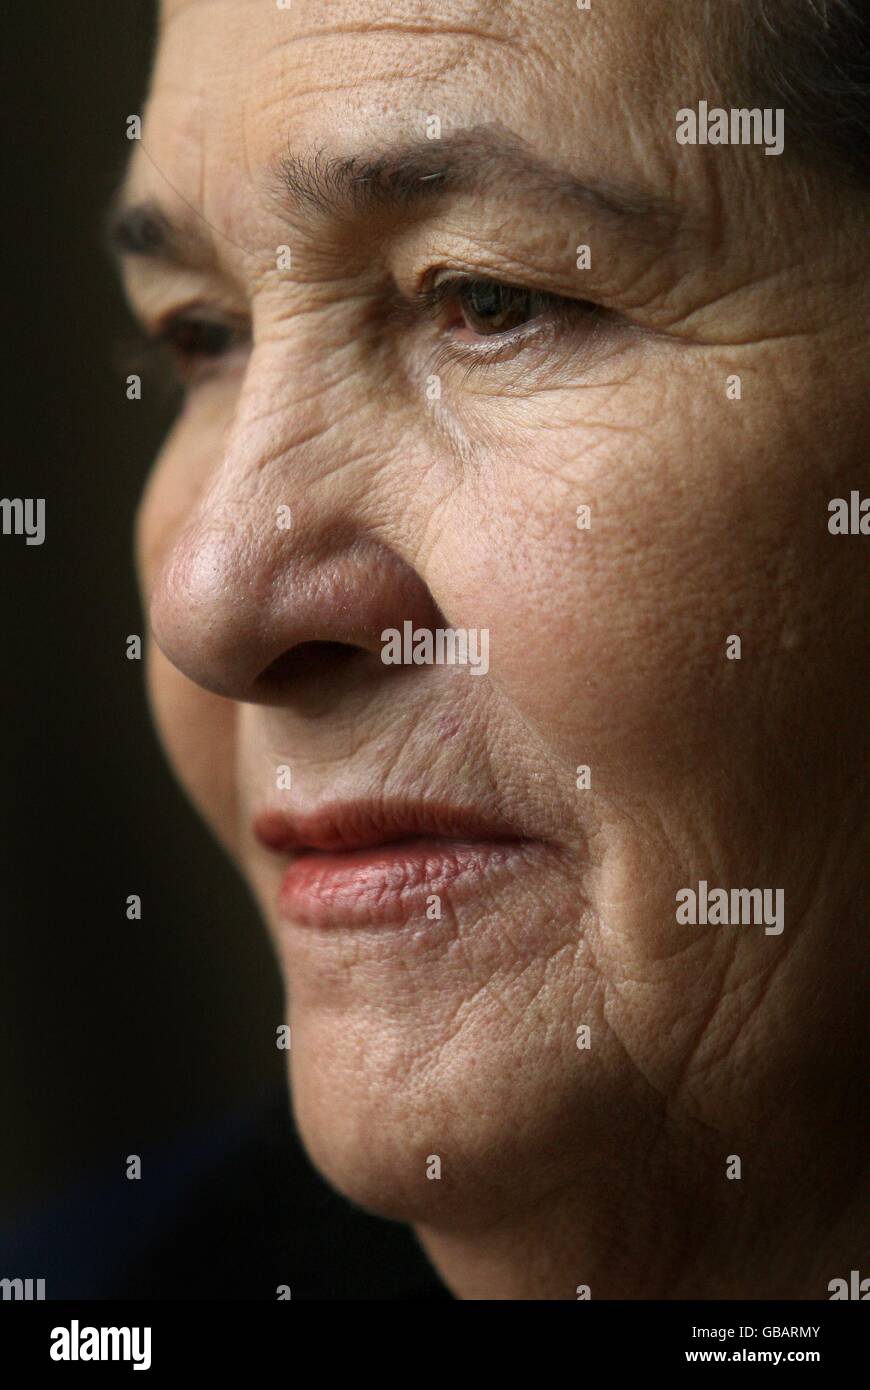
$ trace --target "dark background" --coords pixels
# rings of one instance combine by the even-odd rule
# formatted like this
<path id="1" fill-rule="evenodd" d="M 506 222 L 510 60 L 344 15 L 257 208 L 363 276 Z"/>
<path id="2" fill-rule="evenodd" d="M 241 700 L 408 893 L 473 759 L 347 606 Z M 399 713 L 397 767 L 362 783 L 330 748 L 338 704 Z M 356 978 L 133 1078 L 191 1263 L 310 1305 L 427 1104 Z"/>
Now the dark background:
<path id="1" fill-rule="evenodd" d="M 136 501 L 169 416 L 166 396 L 146 389 L 140 402 L 127 401 L 120 341 L 129 335 L 129 321 L 103 242 L 104 212 L 130 153 L 125 120 L 142 109 L 152 51 L 154 18 L 151 0 L 25 0 L 3 11 L 7 104 L 2 139 L 6 159 L 3 268 L 13 313 L 5 315 L 7 404 L 3 415 L 0 496 L 46 498 L 46 540 L 40 547 L 0 534 L 0 619 L 2 635 L 0 925 L 0 1220 L 17 1224 L 78 1185 L 113 1181 L 123 1174 L 126 1154 L 153 1155 L 281 1082 L 284 1055 L 275 1048 L 275 1028 L 282 1018 L 280 982 L 262 926 L 242 884 L 193 814 L 164 764 L 145 706 L 142 663 L 125 659 L 127 634 L 144 632 L 133 572 L 131 530 Z M 127 921 L 126 897 L 142 895 L 142 921 Z"/>

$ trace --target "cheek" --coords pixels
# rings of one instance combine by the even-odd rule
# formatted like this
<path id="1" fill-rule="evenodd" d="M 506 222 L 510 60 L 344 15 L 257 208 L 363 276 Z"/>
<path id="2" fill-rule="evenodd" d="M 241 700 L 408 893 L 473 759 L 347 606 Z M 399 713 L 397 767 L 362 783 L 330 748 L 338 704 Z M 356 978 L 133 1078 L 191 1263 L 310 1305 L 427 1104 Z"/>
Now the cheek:
<path id="1" fill-rule="evenodd" d="M 167 659 L 152 640 L 147 646 L 147 686 L 153 720 L 172 769 L 196 809 L 231 856 L 238 857 L 239 845 L 236 779 L 237 712 L 234 703 L 205 691 L 182 675 Z"/>
<path id="2" fill-rule="evenodd" d="M 446 547 L 445 573 L 462 574 L 462 607 L 490 627 L 491 673 L 508 701 L 568 768 L 585 763 L 623 783 L 673 776 L 723 752 L 722 710 L 738 706 L 754 717 L 763 692 L 767 709 L 782 687 L 770 688 L 771 654 L 780 662 L 784 613 L 800 607 L 803 586 L 795 576 L 782 580 L 789 544 L 788 526 L 769 502 L 793 471 L 793 455 L 776 449 L 769 423 L 758 421 L 766 443 L 747 467 L 752 450 L 735 458 L 731 422 L 710 412 L 701 421 L 667 403 L 661 417 L 674 422 L 639 432 L 578 429 L 551 433 L 549 442 L 499 462 L 487 495 L 477 498 L 473 546 L 460 544 L 469 524 L 456 525 Z M 748 660 L 730 661 L 726 647 L 732 633 L 740 637 Z M 578 507 L 589 507 L 589 526 L 578 526 Z M 626 402 L 629 419 L 642 413 Z"/>

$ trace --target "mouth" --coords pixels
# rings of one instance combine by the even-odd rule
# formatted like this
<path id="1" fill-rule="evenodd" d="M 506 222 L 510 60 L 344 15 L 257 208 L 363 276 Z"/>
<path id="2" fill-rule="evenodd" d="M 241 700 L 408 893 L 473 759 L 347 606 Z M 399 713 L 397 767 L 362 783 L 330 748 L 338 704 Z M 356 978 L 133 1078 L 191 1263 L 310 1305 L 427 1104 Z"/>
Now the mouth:
<path id="1" fill-rule="evenodd" d="M 254 834 L 261 846 L 288 859 L 278 895 L 278 913 L 290 922 L 306 926 L 372 925 L 427 920 L 435 924 L 462 898 L 477 891 L 500 872 L 516 867 L 534 843 L 503 822 L 486 819 L 467 809 L 422 803 L 354 803 L 330 806 L 310 816 L 275 810 L 263 812 L 254 820 Z"/>

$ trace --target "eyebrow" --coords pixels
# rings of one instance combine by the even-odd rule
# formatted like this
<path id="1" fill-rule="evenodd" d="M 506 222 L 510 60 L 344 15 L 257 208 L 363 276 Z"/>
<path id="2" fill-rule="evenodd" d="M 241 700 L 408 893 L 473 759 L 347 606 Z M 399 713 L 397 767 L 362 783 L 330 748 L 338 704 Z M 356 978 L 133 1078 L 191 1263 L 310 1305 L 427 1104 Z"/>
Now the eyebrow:
<path id="1" fill-rule="evenodd" d="M 582 178 L 534 153 L 517 135 L 494 126 L 478 126 L 434 140 L 423 139 L 362 154 L 331 156 L 319 148 L 308 154 L 281 156 L 265 175 L 265 192 L 289 219 L 358 220 L 378 212 L 415 213 L 459 193 L 491 195 L 516 204 L 537 202 L 546 213 L 556 203 L 582 217 L 593 216 L 646 243 L 668 242 L 683 230 L 686 219 L 681 207 L 647 189 L 606 179 Z M 128 205 L 121 194 L 108 211 L 107 240 L 115 255 L 143 257 L 184 264 L 200 263 L 207 253 L 210 235 L 195 224 L 180 226 L 153 200 Z"/>
<path id="2" fill-rule="evenodd" d="M 209 257 L 209 236 L 193 224 L 184 227 L 173 221 L 164 209 L 153 199 L 131 204 L 122 189 L 111 202 L 105 217 L 105 242 L 110 253 L 119 258 L 138 257 L 186 265 L 201 263 Z"/>
<path id="3" fill-rule="evenodd" d="M 469 192 L 551 204 L 555 200 L 585 214 L 595 213 L 623 226 L 662 236 L 673 232 L 684 219 L 678 205 L 648 190 L 610 180 L 582 178 L 533 152 L 518 136 L 497 126 L 478 126 L 432 140 L 424 139 L 366 155 L 328 157 L 322 150 L 307 156 L 285 156 L 276 165 L 272 191 L 284 196 L 292 214 L 307 209 L 324 216 L 364 215 L 384 209 L 402 211 L 454 193 Z"/>

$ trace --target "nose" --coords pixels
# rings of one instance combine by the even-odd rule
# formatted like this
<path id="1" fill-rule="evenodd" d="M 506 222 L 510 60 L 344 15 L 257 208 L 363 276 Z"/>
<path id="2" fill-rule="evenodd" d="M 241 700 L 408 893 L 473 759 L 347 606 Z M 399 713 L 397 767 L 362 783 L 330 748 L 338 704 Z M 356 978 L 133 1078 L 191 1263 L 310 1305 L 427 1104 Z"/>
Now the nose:
<path id="1" fill-rule="evenodd" d="M 218 474 L 192 516 L 171 541 L 160 564 L 149 602 L 152 634 L 165 655 L 187 678 L 209 691 L 243 703 L 275 703 L 308 675 L 321 679 L 353 654 L 382 679 L 392 679 L 397 668 L 381 663 L 381 633 L 410 619 L 417 626 L 438 627 L 439 610 L 422 576 L 362 520 L 364 484 L 352 465 L 338 469 L 306 466 L 299 450 L 286 449 L 265 463 L 244 431 L 234 431 Z M 288 493 L 294 496 L 288 522 Z"/>

